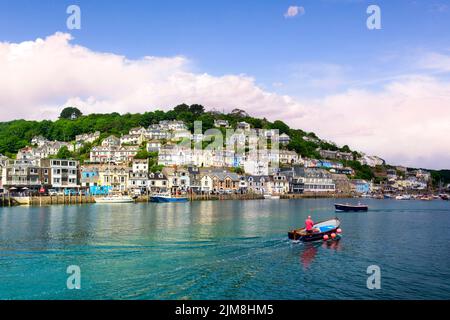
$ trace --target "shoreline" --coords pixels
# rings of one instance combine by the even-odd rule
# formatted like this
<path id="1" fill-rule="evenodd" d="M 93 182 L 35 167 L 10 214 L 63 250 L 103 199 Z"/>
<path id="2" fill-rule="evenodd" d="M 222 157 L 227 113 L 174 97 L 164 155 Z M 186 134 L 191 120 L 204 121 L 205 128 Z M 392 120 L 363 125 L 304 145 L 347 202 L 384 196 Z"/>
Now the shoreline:
<path id="1" fill-rule="evenodd" d="M 3 197 L 0 202 L 0 207 L 8 207 L 24 205 L 29 206 L 67 205 L 74 205 L 95 203 L 95 196 L 31 196 L 29 197 Z M 189 201 L 214 201 L 237 200 L 243 201 L 252 200 L 264 200 L 263 195 L 257 194 L 240 194 L 218 195 L 212 195 L 204 194 L 206 195 L 188 194 Z M 350 194 L 311 193 L 304 193 L 302 194 L 288 194 L 280 195 L 280 199 L 284 200 L 303 199 L 326 198 L 353 198 L 354 196 Z M 143 196 L 139 196 L 135 201 L 135 203 L 142 203 L 149 202 L 149 196 L 145 195 Z"/>

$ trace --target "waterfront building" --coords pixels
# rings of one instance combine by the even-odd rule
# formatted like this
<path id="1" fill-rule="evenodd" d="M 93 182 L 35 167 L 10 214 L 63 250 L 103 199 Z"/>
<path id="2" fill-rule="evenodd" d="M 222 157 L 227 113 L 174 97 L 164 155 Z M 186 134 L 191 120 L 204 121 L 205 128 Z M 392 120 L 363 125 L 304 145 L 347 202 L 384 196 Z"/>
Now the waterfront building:
<path id="1" fill-rule="evenodd" d="M 371 184 L 365 180 L 359 179 L 354 179 L 356 180 L 351 180 L 352 190 L 352 191 L 357 193 L 360 194 L 367 194 L 371 192 Z"/>
<path id="2" fill-rule="evenodd" d="M 43 181 L 47 187 L 50 183 L 49 170 L 48 168 L 44 169 L 34 161 L 26 160 L 25 159 L 19 160 L 7 160 L 2 169 L 2 179 L 3 188 L 12 192 L 37 192 L 43 184 Z"/>
<path id="3" fill-rule="evenodd" d="M 295 177 L 300 178 L 304 178 L 302 179 L 303 185 L 303 192 L 335 192 L 335 185 L 332 179 L 331 173 L 323 169 L 313 168 L 305 168 L 295 166 Z"/>
<path id="4" fill-rule="evenodd" d="M 93 186 L 98 186 L 100 177 L 99 174 L 100 168 L 99 170 L 99 165 L 82 165 L 80 169 L 80 183 L 81 187 L 91 188 Z"/>
<path id="5" fill-rule="evenodd" d="M 304 191 L 304 171 L 303 166 L 295 165 L 294 166 L 286 168 L 281 168 L 279 172 L 285 175 L 289 185 L 289 190 L 288 192 L 292 194 L 302 194 Z"/>
<path id="6" fill-rule="evenodd" d="M 202 179 L 202 191 L 212 191 L 218 193 L 231 193 L 239 191 L 240 179 L 239 175 L 235 173 L 222 169 L 207 168 L 209 169 L 201 169 Z"/>
<path id="7" fill-rule="evenodd" d="M 123 192 L 127 190 L 129 177 L 129 167 L 125 165 L 110 165 L 112 164 L 106 166 L 102 166 L 99 172 L 99 181 L 98 179 L 100 185 L 110 187 L 112 191 L 116 191 Z"/>
<path id="8" fill-rule="evenodd" d="M 60 159 L 41 159 L 41 167 L 44 171 L 48 169 L 49 177 L 50 181 L 49 182 L 53 189 L 59 190 L 79 188 L 80 186 L 79 182 L 78 167 L 78 161 L 74 160 Z"/>
<path id="9" fill-rule="evenodd" d="M 182 168 L 166 167 L 161 171 L 167 179 L 168 183 L 168 188 L 172 194 L 183 192 L 187 192 L 190 187 L 190 181 L 189 170 Z"/>
<path id="10" fill-rule="evenodd" d="M 272 193 L 279 194 L 284 194 L 289 192 L 289 184 L 288 177 L 284 174 L 279 172 L 271 176 L 272 180 Z"/>
<path id="11" fill-rule="evenodd" d="M 265 176 L 261 175 L 252 175 L 247 177 L 247 191 L 251 193 L 258 194 L 263 194 L 272 193 L 272 182 L 270 177 L 266 175 Z"/>
<path id="12" fill-rule="evenodd" d="M 167 192 L 168 188 L 168 182 L 167 178 L 163 173 L 159 172 L 153 173 L 153 172 L 149 174 L 148 186 L 151 193 L 154 193 Z"/>
<path id="13" fill-rule="evenodd" d="M 147 191 L 148 183 L 149 179 L 147 171 L 133 171 L 135 170 L 131 171 L 130 170 L 128 182 L 127 189 L 134 194 L 138 194 L 141 195 L 146 193 Z"/>

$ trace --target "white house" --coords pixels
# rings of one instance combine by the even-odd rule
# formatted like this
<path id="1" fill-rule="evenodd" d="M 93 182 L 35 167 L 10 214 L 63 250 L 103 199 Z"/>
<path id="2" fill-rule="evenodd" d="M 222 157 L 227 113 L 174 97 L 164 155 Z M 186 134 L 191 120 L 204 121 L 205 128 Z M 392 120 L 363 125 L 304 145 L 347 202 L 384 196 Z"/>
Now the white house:
<path id="1" fill-rule="evenodd" d="M 146 148 L 148 152 L 159 152 L 161 148 L 161 142 L 157 140 L 152 140 L 148 142 L 147 143 L 147 148 Z"/>
<path id="2" fill-rule="evenodd" d="M 290 138 L 287 134 L 283 133 L 280 136 L 279 134 L 279 138 L 278 138 L 280 146 L 281 145 L 286 145 L 290 143 Z"/>
<path id="3" fill-rule="evenodd" d="M 140 145 L 144 140 L 144 135 L 142 134 L 130 134 L 128 135 L 123 135 L 120 139 L 120 144 L 122 145 L 126 144 L 131 145 Z"/>

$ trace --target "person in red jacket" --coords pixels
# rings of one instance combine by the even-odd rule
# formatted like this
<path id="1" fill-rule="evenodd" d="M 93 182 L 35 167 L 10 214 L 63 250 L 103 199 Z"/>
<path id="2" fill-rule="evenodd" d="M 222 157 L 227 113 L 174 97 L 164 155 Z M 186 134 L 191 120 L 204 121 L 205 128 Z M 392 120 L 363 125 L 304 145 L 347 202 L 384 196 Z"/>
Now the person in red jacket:
<path id="1" fill-rule="evenodd" d="M 307 216 L 309 217 L 305 220 L 305 228 L 307 233 L 313 233 L 314 229 L 313 230 L 314 223 L 312 219 L 311 220 L 311 216 Z"/>

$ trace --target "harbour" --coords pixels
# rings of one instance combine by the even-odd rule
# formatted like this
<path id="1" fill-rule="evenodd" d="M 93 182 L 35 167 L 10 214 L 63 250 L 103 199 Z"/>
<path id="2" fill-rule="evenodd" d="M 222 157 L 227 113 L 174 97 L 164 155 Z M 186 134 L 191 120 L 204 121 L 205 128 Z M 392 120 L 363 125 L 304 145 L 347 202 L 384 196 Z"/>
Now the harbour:
<path id="1" fill-rule="evenodd" d="M 334 212 L 335 199 L 318 199 L 226 201 L 196 201 L 183 203 L 89 204 L 78 205 L 28 206 L 5 207 L 0 210 L 0 270 L 3 274 L 0 289 L 0 299 L 450 299 L 450 277 L 448 252 L 450 244 L 450 203 L 446 201 L 407 201 L 364 199 L 370 209 L 366 212 Z M 338 215 L 343 231 L 342 240 L 331 242 L 301 243 L 289 241 L 286 232 L 301 225 L 309 214 L 316 222 Z M 378 264 L 382 271 L 381 290 L 370 290 L 366 287 L 367 267 Z M 65 287 L 67 278 L 66 268 L 70 265 L 78 265 L 81 270 L 81 290 L 69 290 Z M 343 202 L 357 203 L 358 199 L 342 199 Z"/>

